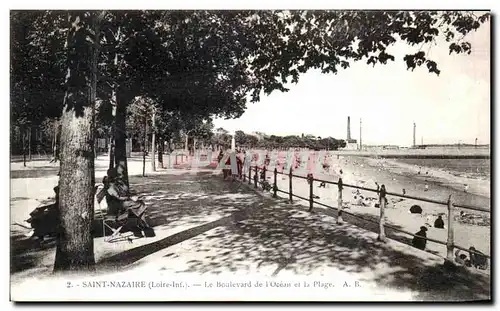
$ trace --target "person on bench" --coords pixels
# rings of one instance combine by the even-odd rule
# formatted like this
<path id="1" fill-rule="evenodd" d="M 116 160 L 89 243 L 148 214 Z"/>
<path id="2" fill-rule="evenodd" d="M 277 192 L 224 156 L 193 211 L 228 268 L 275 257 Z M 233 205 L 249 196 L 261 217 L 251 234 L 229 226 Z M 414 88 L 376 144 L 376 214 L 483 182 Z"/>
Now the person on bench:
<path id="1" fill-rule="evenodd" d="M 136 218 L 138 221 L 136 226 L 132 230 L 135 236 L 142 237 L 142 230 L 149 237 L 152 229 L 147 222 L 145 218 L 146 217 L 145 212 L 147 208 L 143 201 L 141 201 L 136 198 L 130 197 L 127 193 L 128 187 L 118 178 L 116 169 L 114 168 L 108 170 L 107 176 L 104 187 L 105 195 L 108 208 L 108 214 L 117 216 L 117 221 L 122 222 L 127 221 L 129 217 Z"/>
<path id="2" fill-rule="evenodd" d="M 53 188 L 55 195 L 55 203 L 35 208 L 29 215 L 30 215 L 29 219 L 25 220 L 31 225 L 32 231 L 32 236 L 37 238 L 40 242 L 44 241 L 45 236 L 55 236 L 57 235 L 60 223 L 59 218 L 59 187 L 58 185 Z"/>

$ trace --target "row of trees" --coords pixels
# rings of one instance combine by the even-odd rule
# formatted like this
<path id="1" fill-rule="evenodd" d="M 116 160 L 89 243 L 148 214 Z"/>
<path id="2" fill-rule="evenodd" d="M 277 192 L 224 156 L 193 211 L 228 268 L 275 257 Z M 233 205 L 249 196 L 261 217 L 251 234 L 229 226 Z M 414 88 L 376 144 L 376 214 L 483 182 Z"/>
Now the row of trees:
<path id="1" fill-rule="evenodd" d="M 261 95 L 277 90 L 286 92 L 288 83 L 298 81 L 299 75 L 318 67 L 324 73 L 337 73 L 340 68 L 346 69 L 353 61 L 365 61 L 369 64 L 384 64 L 393 59 L 389 46 L 399 40 L 418 47 L 433 43 L 440 35 L 450 42 L 450 52 L 469 52 L 471 47 L 463 41 L 463 37 L 486 21 L 488 15 L 477 15 L 471 12 L 343 11 L 11 11 L 11 121 L 23 130 L 55 119 L 61 124 L 58 139 L 60 147 L 60 226 L 54 270 L 94 269 L 94 256 L 92 235 L 95 136 L 108 135 L 113 141 L 109 165 L 116 167 L 120 176 L 128 183 L 126 137 L 147 123 L 159 144 L 183 133 L 187 135 L 207 131 L 213 117 L 236 118 L 244 112 L 249 94 L 251 101 L 258 101 Z M 419 50 L 403 58 L 408 70 L 424 64 L 430 72 L 438 74 L 437 64 Z M 217 139 L 225 141 L 225 134 L 216 135 Z"/>
<path id="2" fill-rule="evenodd" d="M 299 136 L 293 135 L 284 136 L 270 135 L 265 135 L 263 132 L 258 135 L 247 134 L 240 130 L 235 132 L 235 139 L 236 145 L 246 148 L 280 149 L 299 148 L 306 148 L 316 150 L 336 150 L 340 148 L 344 148 L 346 144 L 344 140 L 338 140 L 331 137 L 323 138 L 310 135 L 303 135 Z"/>

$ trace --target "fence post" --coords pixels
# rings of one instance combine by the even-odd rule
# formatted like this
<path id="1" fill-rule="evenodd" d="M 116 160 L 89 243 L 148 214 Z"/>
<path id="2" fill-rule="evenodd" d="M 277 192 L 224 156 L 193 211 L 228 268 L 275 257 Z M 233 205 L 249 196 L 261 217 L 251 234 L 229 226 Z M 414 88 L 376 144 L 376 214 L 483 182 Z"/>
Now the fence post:
<path id="1" fill-rule="evenodd" d="M 314 200 L 313 195 L 313 186 L 314 178 L 312 174 L 310 174 L 308 175 L 309 185 L 309 212 L 311 212 L 313 208 L 314 203 L 313 200 Z"/>
<path id="2" fill-rule="evenodd" d="M 453 262 L 454 258 L 453 256 L 454 244 L 454 240 L 453 219 L 453 210 L 452 195 L 449 195 L 448 202 L 447 201 L 448 213 L 448 233 L 446 247 L 447 245 L 447 257 L 446 257 L 449 262 Z"/>
<path id="3" fill-rule="evenodd" d="M 289 174 L 289 199 L 290 203 L 293 203 L 293 188 L 292 183 L 293 171 L 292 167 L 290 167 Z"/>
<path id="4" fill-rule="evenodd" d="M 342 178 L 339 178 L 338 185 L 338 211 L 337 224 L 343 224 L 343 217 L 342 219 L 343 207 L 342 197 L 343 183 Z"/>
<path id="5" fill-rule="evenodd" d="M 255 168 L 254 181 L 254 188 L 255 188 L 259 187 L 257 186 L 258 182 L 258 167 L 256 164 Z"/>
<path id="6" fill-rule="evenodd" d="M 265 164 L 262 169 L 262 181 L 261 179 L 262 185 L 262 190 L 265 191 L 264 187 L 264 183 L 265 183 L 267 179 L 266 178 L 266 169 L 267 171 Z"/>
<path id="7" fill-rule="evenodd" d="M 379 206 L 380 210 L 379 227 L 379 233 L 378 240 L 381 241 L 385 242 L 386 241 L 385 228 L 385 210 L 386 198 L 385 200 L 386 194 L 386 190 L 385 185 L 382 185 L 380 189 L 379 196 Z"/>
<path id="8" fill-rule="evenodd" d="M 277 189 L 278 191 L 277 182 L 277 169 L 275 166 L 274 172 L 274 176 L 273 193 L 273 197 L 276 198 L 277 196 Z"/>
<path id="9" fill-rule="evenodd" d="M 251 185 L 251 175 L 252 167 L 250 164 L 249 168 L 248 177 L 248 184 Z"/>

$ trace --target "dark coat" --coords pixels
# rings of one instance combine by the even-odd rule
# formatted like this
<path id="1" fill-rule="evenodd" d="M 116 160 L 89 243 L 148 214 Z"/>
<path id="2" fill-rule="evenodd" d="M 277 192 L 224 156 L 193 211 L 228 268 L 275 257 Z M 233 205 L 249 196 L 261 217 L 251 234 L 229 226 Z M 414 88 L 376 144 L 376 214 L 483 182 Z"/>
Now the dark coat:
<path id="1" fill-rule="evenodd" d="M 444 227 L 444 222 L 442 218 L 440 217 L 439 217 L 435 220 L 434 225 L 434 227 L 437 228 L 443 229 Z"/>
<path id="2" fill-rule="evenodd" d="M 487 269 L 488 265 L 488 260 L 486 256 L 481 252 L 477 250 L 473 250 L 476 252 L 480 254 L 469 252 L 469 256 L 471 261 L 472 266 L 483 270 Z"/>
<path id="3" fill-rule="evenodd" d="M 411 213 L 416 214 L 422 214 L 422 209 L 421 207 L 417 205 L 413 205 L 412 207 L 411 205 L 410 211 Z"/>
<path id="4" fill-rule="evenodd" d="M 415 233 L 416 236 L 414 237 L 412 241 L 412 245 L 416 248 L 423 250 L 425 250 L 426 244 L 426 239 L 423 239 L 427 237 L 426 235 L 426 231 L 422 230 L 418 231 L 420 232 Z"/>

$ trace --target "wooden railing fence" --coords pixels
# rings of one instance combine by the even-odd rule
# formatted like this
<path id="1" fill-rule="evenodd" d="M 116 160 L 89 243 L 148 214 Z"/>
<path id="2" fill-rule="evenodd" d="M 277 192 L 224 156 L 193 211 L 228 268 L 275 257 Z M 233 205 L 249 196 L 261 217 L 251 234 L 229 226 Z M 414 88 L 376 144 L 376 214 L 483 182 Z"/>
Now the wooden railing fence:
<path id="1" fill-rule="evenodd" d="M 447 240 L 446 242 L 427 237 L 419 237 L 431 242 L 437 243 L 447 247 L 447 251 L 446 260 L 453 262 L 455 258 L 453 252 L 455 248 L 491 259 L 489 255 L 476 252 L 455 244 L 454 239 L 454 230 L 453 213 L 456 207 L 469 210 L 486 212 L 490 213 L 489 209 L 481 207 L 455 204 L 451 194 L 446 202 L 432 199 L 387 192 L 385 185 L 381 185 L 380 190 L 347 184 L 345 184 L 340 177 L 338 182 L 319 179 L 315 178 L 311 175 L 306 176 L 294 175 L 291 167 L 288 173 L 280 172 L 275 168 L 273 172 L 273 185 L 271 189 L 273 193 L 273 197 L 277 197 L 278 192 L 289 195 L 289 203 L 293 203 L 293 198 L 297 198 L 309 202 L 309 211 L 312 211 L 314 204 L 338 211 L 337 221 L 340 225 L 343 221 L 342 215 L 346 214 L 359 219 L 379 225 L 379 233 L 378 238 L 381 242 L 386 240 L 385 228 L 388 228 L 415 237 L 416 235 L 410 232 L 395 227 L 385 223 L 386 196 L 392 196 L 420 201 L 447 206 L 448 225 L 447 226 Z M 379 198 L 379 205 L 380 213 L 378 222 L 368 218 L 344 210 L 342 196 L 344 187 L 352 188 L 377 193 Z M 314 200 L 314 195 L 313 188 L 314 182 L 337 185 L 337 207 L 331 206 Z M 248 166 L 248 184 L 251 185 L 251 178 L 252 170 L 254 173 L 253 178 L 254 188 L 258 188 L 259 184 L 266 180 L 267 166 Z M 309 186 L 309 198 L 298 195 L 293 192 L 293 178 L 308 180 Z M 289 187 L 288 191 L 283 190 L 278 188 L 277 181 L 277 175 L 289 176 Z M 261 171 L 263 179 L 259 181 L 259 170 Z M 245 180 L 245 172 L 243 172 L 243 177 Z"/>

